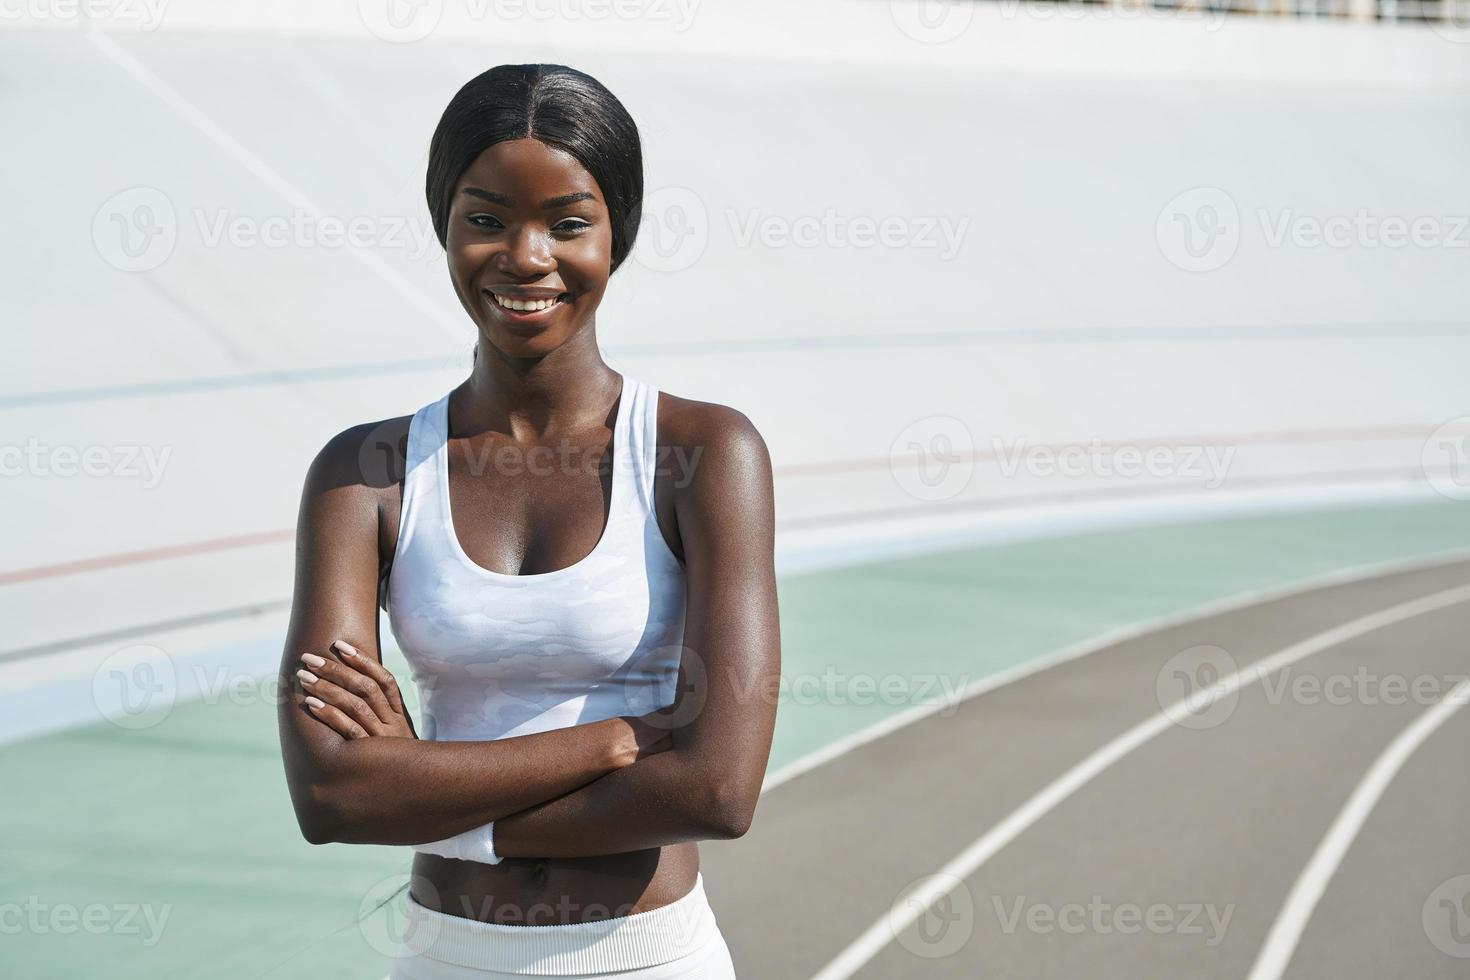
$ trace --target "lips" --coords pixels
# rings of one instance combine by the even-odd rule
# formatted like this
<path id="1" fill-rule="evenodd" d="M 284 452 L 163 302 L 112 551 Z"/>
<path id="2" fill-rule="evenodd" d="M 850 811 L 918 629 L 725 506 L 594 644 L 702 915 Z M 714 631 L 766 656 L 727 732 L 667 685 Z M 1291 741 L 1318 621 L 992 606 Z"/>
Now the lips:
<path id="1" fill-rule="evenodd" d="M 504 291 L 488 289 L 482 290 L 487 306 L 499 317 L 513 324 L 531 326 L 548 319 L 562 306 L 571 300 L 569 294 L 551 289 L 522 287 L 512 290 L 508 289 Z"/>

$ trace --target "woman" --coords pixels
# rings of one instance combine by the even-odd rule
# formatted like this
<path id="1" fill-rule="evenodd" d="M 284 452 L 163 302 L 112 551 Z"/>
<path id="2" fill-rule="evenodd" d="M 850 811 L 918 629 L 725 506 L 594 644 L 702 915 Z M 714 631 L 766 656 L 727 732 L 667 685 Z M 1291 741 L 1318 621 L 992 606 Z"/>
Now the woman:
<path id="1" fill-rule="evenodd" d="M 393 963 L 393 978 L 618 977 L 628 980 L 734 977 L 729 953 L 705 898 L 696 842 L 741 837 L 751 823 L 770 749 L 779 663 L 771 467 L 764 441 L 743 414 L 723 406 L 678 398 L 610 368 L 600 357 L 594 318 L 610 276 L 628 256 L 639 226 L 642 187 L 639 132 L 620 102 L 590 76 L 560 65 L 504 65 L 473 78 L 451 101 L 431 141 L 426 198 L 457 295 L 479 334 L 474 365 L 465 381 L 411 416 L 353 427 L 332 438 L 309 467 L 300 508 L 295 593 L 281 676 L 292 683 L 279 720 L 293 807 L 308 841 L 415 845 L 406 933 Z M 425 727 L 421 740 L 379 655 L 377 604 L 381 603 L 420 690 Z"/>

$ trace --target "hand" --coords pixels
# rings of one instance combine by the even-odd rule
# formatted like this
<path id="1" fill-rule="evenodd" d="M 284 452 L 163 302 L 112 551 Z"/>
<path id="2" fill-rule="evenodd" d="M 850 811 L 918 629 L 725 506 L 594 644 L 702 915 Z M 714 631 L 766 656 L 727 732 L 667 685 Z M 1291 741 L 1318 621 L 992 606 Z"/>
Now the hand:
<path id="1" fill-rule="evenodd" d="M 304 666 L 297 674 L 309 713 L 345 738 L 356 739 L 376 736 L 417 737 L 393 675 L 380 664 L 343 641 L 337 640 L 330 646 L 337 659 L 307 653 L 300 655 Z"/>
<path id="2" fill-rule="evenodd" d="M 621 719 L 628 724 L 630 730 L 626 756 L 628 764 L 673 748 L 671 734 L 668 728 L 649 721 L 651 714 L 642 716 L 625 716 Z"/>

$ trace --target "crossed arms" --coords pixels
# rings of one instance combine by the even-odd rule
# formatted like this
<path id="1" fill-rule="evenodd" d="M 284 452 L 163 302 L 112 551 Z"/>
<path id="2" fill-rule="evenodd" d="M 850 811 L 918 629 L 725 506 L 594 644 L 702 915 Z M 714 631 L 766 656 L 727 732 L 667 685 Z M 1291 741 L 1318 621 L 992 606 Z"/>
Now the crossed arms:
<path id="1" fill-rule="evenodd" d="M 680 443 L 699 448 L 687 484 L 672 491 L 688 581 L 684 646 L 676 703 L 662 711 L 492 741 L 444 742 L 417 739 L 393 678 L 381 665 L 376 598 L 385 494 L 363 471 L 364 445 L 381 427 L 366 425 L 343 431 L 322 449 L 309 468 L 299 509 L 294 601 L 281 666 L 280 739 L 290 794 L 303 837 L 312 842 L 419 844 L 448 838 L 495 821 L 496 851 L 506 857 L 580 857 L 643 849 L 694 840 L 742 836 L 753 818 L 770 749 L 779 673 L 779 630 L 773 557 L 774 513 L 770 460 L 764 442 L 745 416 L 722 406 L 702 405 L 668 421 Z M 305 684 L 296 673 L 304 668 L 316 680 Z"/>

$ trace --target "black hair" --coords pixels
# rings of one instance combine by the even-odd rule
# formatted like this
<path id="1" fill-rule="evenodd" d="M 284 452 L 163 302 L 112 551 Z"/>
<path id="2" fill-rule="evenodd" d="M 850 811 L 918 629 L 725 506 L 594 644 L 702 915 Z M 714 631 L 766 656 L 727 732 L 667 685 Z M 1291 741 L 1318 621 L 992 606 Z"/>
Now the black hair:
<path id="1" fill-rule="evenodd" d="M 431 140 L 426 183 L 427 204 L 440 245 L 446 245 L 448 217 L 458 179 L 483 150 L 500 142 L 529 137 L 570 154 L 593 176 L 602 192 L 612 225 L 611 271 L 616 271 L 633 248 L 641 218 L 643 183 L 641 144 L 636 123 L 618 99 L 592 76 L 560 64 L 497 65 L 472 79 L 457 92 L 445 110 Z"/>

